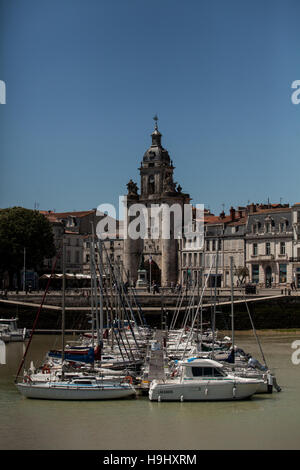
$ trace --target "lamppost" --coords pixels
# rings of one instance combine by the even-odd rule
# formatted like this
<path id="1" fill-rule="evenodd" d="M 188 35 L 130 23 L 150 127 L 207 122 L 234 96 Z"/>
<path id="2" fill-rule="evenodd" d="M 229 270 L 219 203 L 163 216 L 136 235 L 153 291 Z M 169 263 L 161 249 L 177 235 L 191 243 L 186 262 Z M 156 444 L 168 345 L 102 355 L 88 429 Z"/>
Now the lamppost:
<path id="1" fill-rule="evenodd" d="M 24 246 L 24 256 L 23 273 L 23 290 L 25 293 L 26 287 L 26 249 Z"/>

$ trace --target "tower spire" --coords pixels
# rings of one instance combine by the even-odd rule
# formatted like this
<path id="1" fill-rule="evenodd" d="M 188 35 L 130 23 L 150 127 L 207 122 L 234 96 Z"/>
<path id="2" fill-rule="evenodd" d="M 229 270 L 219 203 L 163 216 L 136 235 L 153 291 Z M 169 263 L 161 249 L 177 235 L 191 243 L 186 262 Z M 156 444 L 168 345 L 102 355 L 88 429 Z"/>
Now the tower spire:
<path id="1" fill-rule="evenodd" d="M 155 128 L 153 133 L 151 134 L 152 138 L 152 146 L 156 146 L 161 147 L 161 136 L 162 136 L 158 129 L 158 124 L 157 126 L 158 117 L 156 113 L 155 115 L 153 118 L 153 119 L 155 122 Z"/>
<path id="2" fill-rule="evenodd" d="M 158 117 L 156 113 L 154 117 L 153 118 L 153 119 L 155 122 L 155 130 L 158 130 L 158 124 L 157 126 Z"/>

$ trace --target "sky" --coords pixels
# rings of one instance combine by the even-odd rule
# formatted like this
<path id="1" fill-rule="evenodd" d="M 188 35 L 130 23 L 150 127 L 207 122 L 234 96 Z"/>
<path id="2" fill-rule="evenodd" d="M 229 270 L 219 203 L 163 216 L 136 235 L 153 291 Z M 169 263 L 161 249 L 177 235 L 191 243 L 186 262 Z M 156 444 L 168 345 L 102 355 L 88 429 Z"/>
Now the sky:
<path id="1" fill-rule="evenodd" d="M 0 104 L 0 207 L 20 206 L 55 211 L 89 210 L 105 203 L 118 206 L 119 197 L 127 192 L 126 185 L 131 178 L 140 186 L 139 167 L 144 153 L 151 144 L 151 133 L 154 127 L 153 117 L 156 113 L 163 143 L 175 165 L 174 178 L 191 197 L 193 204 L 203 204 L 215 213 L 252 202 L 294 203 L 300 201 L 299 187 L 300 161 L 300 106 L 291 102 L 293 80 L 300 80 L 300 31 L 299 24 L 300 2 L 296 0 L 84 0 L 0 0 L 0 79 L 6 84 L 6 104 Z"/>

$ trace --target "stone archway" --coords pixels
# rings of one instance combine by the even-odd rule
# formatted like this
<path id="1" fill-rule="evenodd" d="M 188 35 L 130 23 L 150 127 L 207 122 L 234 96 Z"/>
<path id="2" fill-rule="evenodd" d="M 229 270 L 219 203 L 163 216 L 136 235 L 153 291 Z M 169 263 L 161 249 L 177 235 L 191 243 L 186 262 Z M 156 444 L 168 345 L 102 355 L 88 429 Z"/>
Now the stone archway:
<path id="1" fill-rule="evenodd" d="M 147 259 L 146 261 L 145 259 L 144 265 L 147 272 L 147 279 L 149 283 L 151 278 L 151 284 L 152 284 L 154 280 L 160 287 L 161 283 L 161 271 L 156 262 L 152 260 L 151 265 L 150 267 L 149 259 Z M 150 274 L 150 268 L 151 270 L 151 277 Z"/>

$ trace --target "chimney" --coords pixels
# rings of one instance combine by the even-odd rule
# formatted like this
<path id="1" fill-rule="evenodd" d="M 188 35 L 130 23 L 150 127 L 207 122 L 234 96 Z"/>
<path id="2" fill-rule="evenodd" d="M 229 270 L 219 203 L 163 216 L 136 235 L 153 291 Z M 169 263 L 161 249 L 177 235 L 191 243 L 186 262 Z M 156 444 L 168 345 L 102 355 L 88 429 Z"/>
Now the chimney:
<path id="1" fill-rule="evenodd" d="M 249 207 L 249 211 L 251 215 L 253 213 L 256 212 L 256 207 L 254 203 L 252 203 Z"/>
<path id="2" fill-rule="evenodd" d="M 230 209 L 231 220 L 234 221 L 235 219 L 235 210 L 232 206 Z"/>

